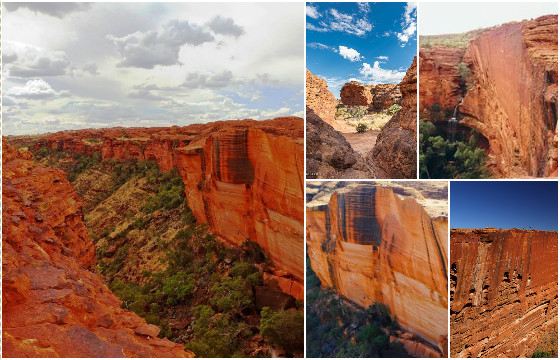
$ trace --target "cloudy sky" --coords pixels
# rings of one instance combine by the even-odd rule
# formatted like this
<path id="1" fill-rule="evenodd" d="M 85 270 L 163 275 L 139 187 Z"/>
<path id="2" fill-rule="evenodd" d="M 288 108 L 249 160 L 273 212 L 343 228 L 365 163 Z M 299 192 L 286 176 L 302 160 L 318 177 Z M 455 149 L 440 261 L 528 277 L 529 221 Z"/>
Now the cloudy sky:
<path id="1" fill-rule="evenodd" d="M 353 79 L 368 83 L 399 83 L 402 79 L 416 54 L 416 3 L 372 3 L 307 3 L 306 9 L 307 59 L 307 69 L 327 80 L 330 90 L 338 97 L 343 84 Z"/>
<path id="2" fill-rule="evenodd" d="M 507 3 L 493 3 L 489 2 L 481 3 L 440 3 L 442 2 L 432 3 L 425 2 L 420 5 L 419 14 L 419 33 L 422 35 L 435 35 L 466 32 L 472 30 L 499 25 L 507 22 L 524 20 L 548 14 L 557 14 L 557 2 L 552 2 L 543 3 L 535 2 L 529 2 L 521 3 L 517 2 Z"/>
<path id="3" fill-rule="evenodd" d="M 304 63 L 304 5 L 300 3 L 203 4 L 155 3 L 130 4 L 108 3 L 79 4 L 75 3 L 3 3 L 3 134 L 29 134 L 70 129 L 117 126 L 152 126 L 181 125 L 224 119 L 250 118 L 261 119 L 285 115 L 303 115 Z"/>

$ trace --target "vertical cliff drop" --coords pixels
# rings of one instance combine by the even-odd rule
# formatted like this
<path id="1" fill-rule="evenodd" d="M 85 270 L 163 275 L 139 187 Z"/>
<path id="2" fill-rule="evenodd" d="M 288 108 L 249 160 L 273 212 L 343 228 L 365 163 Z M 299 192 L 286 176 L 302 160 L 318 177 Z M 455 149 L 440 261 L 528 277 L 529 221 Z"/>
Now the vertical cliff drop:
<path id="1" fill-rule="evenodd" d="M 558 314 L 558 299 L 557 272 L 558 243 L 557 232 L 548 231 L 481 229 L 452 229 L 451 234 L 450 252 L 451 256 L 450 279 L 451 320 L 450 351 L 452 357 L 530 357 L 544 337 L 550 334 L 557 334 Z"/>
<path id="2" fill-rule="evenodd" d="M 382 182 L 376 183 L 308 183 L 307 194 L 307 248 L 311 267 L 324 287 L 331 288 L 338 294 L 363 308 L 376 304 L 384 304 L 401 328 L 414 335 L 408 337 L 395 335 L 394 341 L 400 342 L 410 354 L 418 356 L 445 356 L 447 352 L 447 189 L 444 183 L 415 183 Z"/>
<path id="3" fill-rule="evenodd" d="M 558 159 L 557 101 L 558 93 L 557 69 L 558 61 L 557 15 L 547 15 L 535 19 L 509 23 L 485 29 L 481 29 L 462 34 L 427 36 L 421 37 L 420 60 L 420 111 L 422 119 L 432 122 L 439 128 L 439 133 L 445 133 L 444 127 L 456 108 L 458 111 L 458 124 L 461 132 L 476 134 L 476 147 L 483 149 L 487 156 L 485 167 L 492 177 L 504 178 L 521 177 L 557 177 Z"/>

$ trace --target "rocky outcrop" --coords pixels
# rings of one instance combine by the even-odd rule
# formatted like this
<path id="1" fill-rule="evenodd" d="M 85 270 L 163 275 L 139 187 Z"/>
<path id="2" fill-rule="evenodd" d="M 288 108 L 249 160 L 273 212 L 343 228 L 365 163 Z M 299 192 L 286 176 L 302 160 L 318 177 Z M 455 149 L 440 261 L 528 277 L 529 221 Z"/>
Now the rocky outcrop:
<path id="1" fill-rule="evenodd" d="M 372 96 L 372 101 L 370 105 L 370 110 L 376 112 L 380 112 L 389 109 L 392 105 L 396 104 L 400 105 L 402 97 L 399 84 L 378 84 L 373 86 L 371 90 Z"/>
<path id="2" fill-rule="evenodd" d="M 248 240 L 258 243 L 273 262 L 277 270 L 273 278 L 283 290 L 299 299 L 303 298 L 303 212 L 301 208 L 303 197 L 303 119 L 291 117 L 265 121 L 228 121 L 182 127 L 160 128 L 121 128 L 62 132 L 39 137 L 33 146 L 64 150 L 74 153 L 88 153 L 100 151 L 103 159 L 129 160 L 155 160 L 162 170 L 177 169 L 184 181 L 188 203 L 198 222 L 208 224 L 210 231 L 227 244 L 237 246 Z"/>
<path id="3" fill-rule="evenodd" d="M 557 106 L 558 78 L 557 69 L 558 59 L 557 16 L 547 16 L 529 21 L 507 24 L 483 33 L 471 42 L 465 55 L 465 61 L 472 73 L 472 85 L 468 90 L 460 110 L 464 115 L 462 123 L 480 132 L 489 142 L 490 171 L 497 177 L 540 177 L 557 176 Z M 514 58 L 518 61 L 508 61 Z"/>
<path id="4" fill-rule="evenodd" d="M 377 178 L 416 178 L 417 134 L 417 103 L 416 92 L 417 94 L 416 57 L 399 86 L 402 94 L 401 108 L 382 129 L 377 138 L 375 146 L 367 156 L 367 161 L 374 170 Z"/>
<path id="5" fill-rule="evenodd" d="M 314 183 L 310 182 L 307 191 L 307 245 L 310 264 L 323 286 L 332 288 L 340 295 L 363 307 L 378 303 L 385 304 L 400 326 L 426 342 L 415 342 L 422 350 L 416 351 L 417 355 L 428 356 L 447 355 L 447 184 L 442 182 L 424 183 L 420 182 L 348 183 Z"/>
<path id="6" fill-rule="evenodd" d="M 33 162 L 30 154 L 3 144 L 3 185 L 2 298 L 3 324 L 2 349 L 5 357 L 193 357 L 192 353 L 183 350 L 183 346 L 157 337 L 160 328 L 148 324 L 134 313 L 122 309 L 120 300 L 112 294 L 98 275 L 88 270 L 95 264 L 94 246 L 88 235 L 83 220 L 80 201 L 62 171 L 43 167 Z"/>
<path id="7" fill-rule="evenodd" d="M 306 107 L 311 109 L 318 116 L 324 121 L 332 126 L 336 126 L 335 118 L 336 108 L 338 101 L 328 88 L 326 81 L 313 74 L 308 70 L 306 70 Z"/>
<path id="8" fill-rule="evenodd" d="M 357 81 L 351 81 L 343 85 L 341 89 L 340 96 L 341 103 L 348 106 L 370 106 L 373 100 L 372 91 L 372 85 L 364 85 Z"/>
<path id="9" fill-rule="evenodd" d="M 521 230 L 473 229 L 456 229 L 451 232 L 450 252 L 451 256 L 450 298 L 451 302 L 451 356 L 458 357 L 530 357 L 544 334 L 557 328 L 557 267 L 558 245 L 557 232 Z"/>
<path id="10" fill-rule="evenodd" d="M 423 116 L 436 120 L 430 113 L 442 111 L 450 112 L 458 105 L 460 125 L 477 131 L 489 145 L 487 167 L 494 177 L 556 177 L 558 172 L 557 115 L 558 79 L 557 68 L 558 60 L 557 15 L 550 15 L 531 20 L 510 23 L 473 33 L 462 46 L 447 47 L 440 45 L 420 49 L 420 109 Z"/>
<path id="11" fill-rule="evenodd" d="M 325 122 L 317 115 L 311 109 L 307 108 L 306 115 L 306 133 L 307 179 L 352 178 L 371 178 L 373 175 L 370 169 L 365 163 L 360 154 L 353 150 L 351 146 L 342 134 L 337 131 L 331 126 Z"/>
<path id="12" fill-rule="evenodd" d="M 398 84 L 388 84 L 366 85 L 356 81 L 350 81 L 342 87 L 340 95 L 341 103 L 347 106 L 367 106 L 369 111 L 377 112 L 381 112 L 386 110 L 394 104 L 400 104 L 401 94 Z"/>
<path id="13" fill-rule="evenodd" d="M 461 81 L 461 76 L 459 72 L 459 65 L 463 60 L 465 49 L 458 47 L 448 47 L 437 46 L 428 48 L 421 48 L 419 52 L 419 65 L 420 87 L 419 91 L 420 101 L 420 113 L 424 115 L 431 113 L 433 109 L 453 109 L 459 103 L 462 96 Z"/>

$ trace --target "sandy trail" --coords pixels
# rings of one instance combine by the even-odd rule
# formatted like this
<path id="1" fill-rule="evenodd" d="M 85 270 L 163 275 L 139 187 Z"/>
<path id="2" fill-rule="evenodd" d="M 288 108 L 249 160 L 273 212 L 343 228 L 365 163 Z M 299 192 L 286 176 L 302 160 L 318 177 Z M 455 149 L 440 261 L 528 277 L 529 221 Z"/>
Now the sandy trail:
<path id="1" fill-rule="evenodd" d="M 376 139 L 380 132 L 380 130 L 370 130 L 364 133 L 342 133 L 342 134 L 352 147 L 352 148 L 363 156 L 364 156 L 375 146 Z"/>

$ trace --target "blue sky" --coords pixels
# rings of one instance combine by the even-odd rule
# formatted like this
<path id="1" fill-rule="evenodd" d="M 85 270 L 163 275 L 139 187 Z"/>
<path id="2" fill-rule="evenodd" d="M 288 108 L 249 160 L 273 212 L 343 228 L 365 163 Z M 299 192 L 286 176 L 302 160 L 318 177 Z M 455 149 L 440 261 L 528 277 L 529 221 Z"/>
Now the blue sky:
<path id="1" fill-rule="evenodd" d="M 558 230 L 558 185 L 556 181 L 460 181 L 451 181 L 451 228 L 480 228 L 484 227 L 538 229 L 543 230 Z"/>
<path id="2" fill-rule="evenodd" d="M 224 3 L 219 5 L 199 3 L 4 3 L 2 7 L 3 87 L 3 133 L 7 135 L 40 133 L 72 129 L 124 126 L 166 126 L 244 118 L 265 119 L 288 115 L 303 116 L 304 18 L 302 3 Z"/>
<path id="3" fill-rule="evenodd" d="M 306 3 L 306 17 L 307 69 L 328 81 L 330 90 L 338 97 L 342 85 L 352 79 L 368 83 L 399 83 L 416 54 L 416 4 L 400 2 L 398 3 Z"/>

